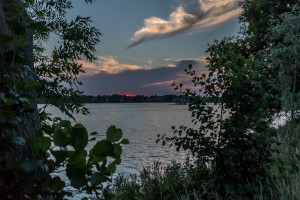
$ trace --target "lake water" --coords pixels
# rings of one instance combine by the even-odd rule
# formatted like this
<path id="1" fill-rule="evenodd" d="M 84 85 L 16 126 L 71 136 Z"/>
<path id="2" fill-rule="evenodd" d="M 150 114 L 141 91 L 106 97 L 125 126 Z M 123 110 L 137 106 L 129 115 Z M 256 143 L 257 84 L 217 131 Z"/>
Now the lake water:
<path id="1" fill-rule="evenodd" d="M 172 134 L 171 126 L 187 125 L 191 125 L 191 115 L 186 105 L 179 105 L 164 103 L 118 103 L 114 104 L 87 104 L 86 107 L 90 110 L 91 114 L 89 115 L 77 115 L 75 116 L 77 123 L 81 123 L 85 125 L 89 132 L 95 131 L 98 132 L 97 139 L 102 140 L 105 136 L 106 129 L 111 125 L 114 125 L 123 130 L 123 136 L 129 140 L 131 144 L 123 145 L 122 162 L 117 168 L 117 173 L 137 173 L 142 170 L 143 167 L 151 165 L 155 161 L 159 161 L 164 164 L 168 164 L 173 160 L 180 162 L 184 162 L 187 154 L 183 152 L 178 152 L 173 148 L 156 144 L 157 134 Z M 55 107 L 49 107 L 47 111 L 58 117 L 65 117 Z M 95 143 L 91 143 L 87 146 L 89 148 Z"/>

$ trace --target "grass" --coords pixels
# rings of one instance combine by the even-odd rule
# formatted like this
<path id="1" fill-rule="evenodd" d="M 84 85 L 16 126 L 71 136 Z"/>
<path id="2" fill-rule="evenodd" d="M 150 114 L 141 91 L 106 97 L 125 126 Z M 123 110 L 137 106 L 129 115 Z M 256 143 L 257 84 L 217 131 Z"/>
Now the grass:
<path id="1" fill-rule="evenodd" d="M 173 162 L 171 165 L 165 166 L 158 162 L 154 162 L 152 166 L 147 167 L 142 170 L 139 175 L 133 174 L 128 176 L 120 175 L 116 178 L 113 187 L 113 191 L 116 195 L 116 199 L 129 200 L 139 199 L 148 200 L 157 200 L 161 199 L 168 200 L 180 199 L 180 196 L 178 196 L 178 191 L 183 191 L 187 182 L 186 170 L 181 164 Z"/>

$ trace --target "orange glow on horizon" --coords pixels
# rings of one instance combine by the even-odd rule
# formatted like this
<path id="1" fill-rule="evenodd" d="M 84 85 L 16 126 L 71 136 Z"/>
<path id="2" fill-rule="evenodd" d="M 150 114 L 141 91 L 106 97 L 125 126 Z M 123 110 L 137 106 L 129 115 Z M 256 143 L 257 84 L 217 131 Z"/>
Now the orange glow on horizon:
<path id="1" fill-rule="evenodd" d="M 124 93 L 123 92 L 123 96 L 129 97 L 133 97 L 138 95 L 131 93 L 126 93 L 128 92 Z"/>

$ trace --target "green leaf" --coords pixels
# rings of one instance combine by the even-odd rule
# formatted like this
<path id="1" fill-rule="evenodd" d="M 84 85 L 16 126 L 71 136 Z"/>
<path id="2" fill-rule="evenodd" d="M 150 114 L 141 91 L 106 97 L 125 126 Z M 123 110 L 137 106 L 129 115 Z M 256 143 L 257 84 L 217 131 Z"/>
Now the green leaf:
<path id="1" fill-rule="evenodd" d="M 55 158 L 57 163 L 61 163 L 67 159 L 68 157 L 68 152 L 66 151 L 61 150 L 57 151 L 51 151 L 52 154 Z"/>
<path id="2" fill-rule="evenodd" d="M 46 150 L 50 149 L 51 145 L 51 139 L 48 137 L 40 137 L 37 141 L 41 150 L 44 151 L 48 151 Z"/>
<path id="3" fill-rule="evenodd" d="M 71 127 L 71 122 L 68 120 L 62 120 L 62 122 L 61 120 L 59 124 L 63 127 L 67 127 L 65 128 Z"/>
<path id="4" fill-rule="evenodd" d="M 60 179 L 60 177 L 54 177 L 52 180 L 51 185 L 51 189 L 56 192 L 58 192 L 62 190 L 63 190 L 63 189 L 65 186 L 65 182 Z"/>
<path id="5" fill-rule="evenodd" d="M 101 157 L 112 156 L 113 154 L 114 147 L 113 146 L 111 143 L 111 142 L 104 140 L 100 141 L 98 141 L 92 149 L 91 151 L 92 153 L 93 154 L 99 157 Z"/>
<path id="6" fill-rule="evenodd" d="M 118 129 L 114 126 L 110 126 L 107 130 L 106 134 L 107 140 L 111 142 L 115 142 L 119 141 L 122 137 L 123 134 L 121 129 Z"/>
<path id="7" fill-rule="evenodd" d="M 113 174 L 116 170 L 116 165 L 114 163 L 110 163 L 107 168 L 108 173 Z"/>
<path id="8" fill-rule="evenodd" d="M 16 35 L 18 36 L 14 36 L 12 39 L 12 41 L 14 44 L 15 45 L 18 47 L 22 47 L 27 45 L 28 42 L 26 37 L 22 35 Z"/>
<path id="9" fill-rule="evenodd" d="M 42 86 L 42 84 L 37 80 L 32 80 L 30 81 L 29 81 L 25 84 L 24 89 L 35 89 L 43 87 Z"/>
<path id="10" fill-rule="evenodd" d="M 86 164 L 86 160 L 87 154 L 86 150 L 83 150 L 79 152 L 76 152 L 74 156 L 73 155 L 71 159 L 70 157 L 69 163 L 72 167 L 79 168 L 81 168 L 85 166 Z"/>
<path id="11" fill-rule="evenodd" d="M 95 132 L 90 133 L 91 136 L 97 135 L 99 133 Z"/>
<path id="12" fill-rule="evenodd" d="M 77 151 L 85 148 L 88 142 L 88 133 L 86 129 L 83 125 L 79 124 L 77 124 L 72 128 L 71 133 L 70 144 L 74 147 L 75 151 Z"/>
<path id="13" fill-rule="evenodd" d="M 91 179 L 91 181 L 90 179 L 92 185 L 96 186 L 99 185 L 108 180 L 108 178 L 102 174 L 97 172 L 96 172 L 92 174 Z"/>
<path id="14" fill-rule="evenodd" d="M 116 158 L 112 163 L 116 165 L 119 165 L 121 163 L 121 159 L 120 158 Z"/>
<path id="15" fill-rule="evenodd" d="M 40 33 L 46 33 L 48 31 L 48 27 L 44 24 L 41 22 L 34 22 L 34 21 L 30 23 L 30 28 L 32 28 L 34 30 L 39 32 Z"/>
<path id="16" fill-rule="evenodd" d="M 49 168 L 47 164 L 43 163 L 41 163 L 34 171 L 34 173 L 33 173 L 35 177 L 41 178 L 45 176 L 49 173 Z"/>
<path id="17" fill-rule="evenodd" d="M 77 189 L 81 189 L 80 188 L 87 185 L 88 181 L 86 177 L 86 171 L 84 169 L 80 168 L 75 168 L 71 165 L 68 164 L 66 167 L 66 173 L 70 181 L 71 186 Z"/>
<path id="18" fill-rule="evenodd" d="M 53 62 L 58 62 L 59 60 L 59 56 L 56 50 L 55 52 L 54 50 L 53 55 Z"/>
<path id="19" fill-rule="evenodd" d="M 18 103 L 16 100 L 9 98 L 7 100 L 6 98 L 6 102 L 5 100 L 4 106 L 10 106 Z"/>
<path id="20" fill-rule="evenodd" d="M 31 147 L 33 153 L 35 154 L 39 152 L 40 151 L 46 151 L 50 149 L 51 145 L 51 139 L 48 137 L 37 137 L 35 138 L 28 138 L 28 141 Z"/>
<path id="21" fill-rule="evenodd" d="M 59 131 L 55 131 L 53 135 L 53 141 L 55 145 L 65 147 L 69 144 L 69 139 L 64 133 Z"/>
<path id="22" fill-rule="evenodd" d="M 87 185 L 87 181 L 88 181 L 86 177 L 85 176 L 78 173 L 77 174 L 73 173 L 75 174 L 70 178 L 71 183 L 71 187 L 72 186 L 77 189 L 79 189 L 84 186 Z"/>
<path id="23" fill-rule="evenodd" d="M 107 161 L 106 157 L 99 157 L 95 155 L 91 155 L 90 157 L 90 161 L 93 165 L 94 164 L 101 162 L 107 162 Z"/>
<path id="24" fill-rule="evenodd" d="M 122 154 L 122 148 L 120 144 L 115 144 L 114 146 L 114 150 L 113 151 L 114 155 L 119 156 Z"/>
<path id="25" fill-rule="evenodd" d="M 129 140 L 127 139 L 121 139 L 123 140 L 119 143 L 124 144 L 129 144 Z"/>

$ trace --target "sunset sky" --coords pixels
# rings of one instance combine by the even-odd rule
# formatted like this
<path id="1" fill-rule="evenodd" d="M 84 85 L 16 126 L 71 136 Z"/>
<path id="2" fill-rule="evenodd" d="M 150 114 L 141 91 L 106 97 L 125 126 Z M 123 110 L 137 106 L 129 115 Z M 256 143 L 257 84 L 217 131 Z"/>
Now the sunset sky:
<path id="1" fill-rule="evenodd" d="M 192 64 L 200 70 L 205 64 L 204 60 L 207 45 L 217 39 L 221 39 L 227 36 L 233 36 L 237 34 L 239 29 L 238 20 L 238 15 L 242 13 L 237 0 L 97 0 L 92 4 L 85 4 L 84 1 L 74 1 L 74 8 L 70 11 L 69 16 L 74 16 L 79 15 L 92 17 L 93 25 L 99 29 L 103 36 L 100 38 L 101 42 L 97 47 L 97 61 L 90 63 L 82 60 L 78 62 L 83 64 L 86 74 L 81 75 L 80 79 L 84 84 L 81 89 L 88 95 L 133 93 L 147 95 L 153 95 L 174 94 L 171 84 L 174 80 L 181 82 L 187 79 L 183 71 L 188 64 Z"/>

